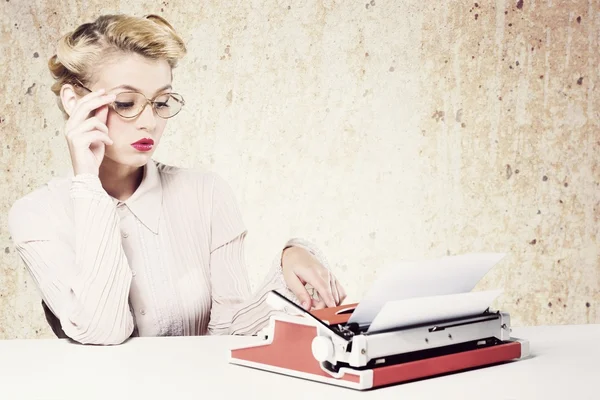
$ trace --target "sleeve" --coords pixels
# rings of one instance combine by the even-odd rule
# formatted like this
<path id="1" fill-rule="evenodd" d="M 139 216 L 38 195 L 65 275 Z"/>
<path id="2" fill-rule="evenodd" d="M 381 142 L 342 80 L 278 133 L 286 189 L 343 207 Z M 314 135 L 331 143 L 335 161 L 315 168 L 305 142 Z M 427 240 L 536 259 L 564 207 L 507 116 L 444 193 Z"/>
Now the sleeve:
<path id="1" fill-rule="evenodd" d="M 217 177 L 213 189 L 213 210 L 211 226 L 213 241 L 210 261 L 212 301 L 211 314 L 208 328 L 211 335 L 253 335 L 266 327 L 271 316 L 284 311 L 272 309 L 266 300 L 269 291 L 276 290 L 298 305 L 299 301 L 287 287 L 282 273 L 281 260 L 284 249 L 290 246 L 300 246 L 312 252 L 322 264 L 328 268 L 326 260 L 313 244 L 301 239 L 293 239 L 286 242 L 275 255 L 265 278 L 257 290 L 251 294 L 244 252 L 244 242 L 247 232 L 242 221 L 241 214 L 231 189 Z"/>
<path id="2" fill-rule="evenodd" d="M 80 175 L 73 178 L 70 190 L 70 197 L 73 205 L 74 231 L 62 233 L 56 222 L 49 218 L 53 210 L 35 199 L 25 197 L 14 204 L 9 213 L 9 228 L 17 251 L 40 291 L 44 302 L 60 322 L 62 330 L 70 339 L 83 344 L 121 344 L 133 333 L 134 323 L 128 302 L 131 279 L 131 272 L 121 244 L 118 215 L 112 200 L 102 187 L 98 177 L 91 175 Z M 74 242 L 65 239 L 64 235 L 74 235 Z"/>

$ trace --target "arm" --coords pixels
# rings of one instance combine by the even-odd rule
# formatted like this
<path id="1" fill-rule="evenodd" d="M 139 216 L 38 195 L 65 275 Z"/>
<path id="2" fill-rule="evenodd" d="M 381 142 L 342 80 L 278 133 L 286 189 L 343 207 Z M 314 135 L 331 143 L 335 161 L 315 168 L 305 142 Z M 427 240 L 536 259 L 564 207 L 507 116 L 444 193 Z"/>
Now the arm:
<path id="1" fill-rule="evenodd" d="M 209 332 L 213 335 L 250 335 L 255 334 L 266 326 L 271 316 L 281 312 L 270 307 L 266 301 L 269 291 L 276 290 L 298 304 L 299 300 L 287 287 L 282 271 L 281 261 L 283 250 L 289 246 L 301 246 L 319 258 L 320 254 L 311 244 L 298 239 L 290 240 L 273 258 L 269 272 L 258 289 L 252 295 L 250 288 L 244 254 L 244 241 L 246 234 L 245 232 L 232 241 L 217 249 L 211 255 L 211 271 L 212 305 Z M 321 257 L 322 263 L 326 262 Z"/>
<path id="2" fill-rule="evenodd" d="M 9 214 L 9 228 L 18 253 L 37 285 L 46 304 L 58 319 L 65 334 L 72 339 L 83 344 L 120 344 L 131 335 L 134 325 L 128 302 L 131 274 L 121 243 L 118 217 L 113 202 L 103 189 L 97 176 L 79 175 L 73 179 L 70 194 L 73 205 L 74 231 L 65 233 L 74 236 L 75 249 L 62 237 L 55 221 L 50 221 L 49 216 L 57 212 L 29 198 L 24 198 L 15 203 Z M 59 221 L 64 224 L 69 221 Z"/>
<path id="3" fill-rule="evenodd" d="M 320 252 L 310 243 L 297 239 L 288 241 L 276 254 L 266 277 L 255 293 L 251 295 L 244 254 L 244 242 L 247 232 L 244 226 L 238 206 L 234 196 L 227 184 L 216 176 L 213 185 L 211 235 L 212 239 L 210 265 L 212 307 L 208 329 L 211 334 L 225 334 L 248 335 L 256 333 L 266 326 L 271 315 L 282 312 L 270 307 L 266 301 L 268 293 L 273 290 L 278 291 L 295 302 L 300 303 L 286 285 L 281 264 L 284 249 L 289 246 L 297 246 L 306 249 L 324 265 L 327 263 Z"/>

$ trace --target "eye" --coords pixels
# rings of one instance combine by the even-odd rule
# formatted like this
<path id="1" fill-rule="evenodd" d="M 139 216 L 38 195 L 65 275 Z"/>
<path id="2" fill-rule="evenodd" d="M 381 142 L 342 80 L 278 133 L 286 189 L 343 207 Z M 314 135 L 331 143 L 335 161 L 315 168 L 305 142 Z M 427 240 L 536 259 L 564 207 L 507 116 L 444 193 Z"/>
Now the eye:
<path id="1" fill-rule="evenodd" d="M 172 96 L 168 95 L 160 95 L 154 102 L 155 106 L 157 109 L 161 109 L 170 108 L 170 106 L 169 102 Z"/>
<path id="2" fill-rule="evenodd" d="M 134 102 L 121 102 L 115 101 L 114 104 L 116 108 L 120 110 L 124 110 L 132 108 L 134 106 Z"/>

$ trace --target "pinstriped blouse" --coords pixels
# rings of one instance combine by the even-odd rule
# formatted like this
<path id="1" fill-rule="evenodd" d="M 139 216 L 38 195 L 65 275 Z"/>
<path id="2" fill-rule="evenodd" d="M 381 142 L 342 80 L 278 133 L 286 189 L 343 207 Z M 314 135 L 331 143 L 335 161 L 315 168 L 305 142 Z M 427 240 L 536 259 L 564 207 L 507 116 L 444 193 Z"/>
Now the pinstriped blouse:
<path id="1" fill-rule="evenodd" d="M 244 241 L 246 230 L 234 195 L 227 183 L 215 173 L 177 168 L 151 161 L 146 165 L 141 185 L 128 200 L 120 202 L 107 194 L 97 176 L 87 175 L 55 179 L 18 200 L 9 211 L 9 228 L 17 251 L 40 291 L 47 313 L 59 325 L 53 329 L 78 342 L 86 344 L 118 344 L 133 336 L 166 336 L 218 334 L 253 334 L 265 327 L 270 316 L 278 311 L 271 309 L 265 300 L 269 290 L 277 290 L 298 301 L 285 286 L 280 263 L 282 251 L 287 245 L 299 245 L 309 250 L 325 265 L 325 260 L 311 244 L 298 239 L 289 241 L 279 250 L 262 284 L 255 293 L 251 293 L 244 260 Z"/>

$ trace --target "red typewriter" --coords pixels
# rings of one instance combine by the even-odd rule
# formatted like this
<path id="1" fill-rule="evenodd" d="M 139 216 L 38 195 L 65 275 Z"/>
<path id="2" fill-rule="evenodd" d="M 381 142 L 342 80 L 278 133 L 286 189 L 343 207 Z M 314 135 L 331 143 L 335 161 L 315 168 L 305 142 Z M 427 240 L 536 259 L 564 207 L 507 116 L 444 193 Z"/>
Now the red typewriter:
<path id="1" fill-rule="evenodd" d="M 451 257 L 395 267 L 379 279 L 362 302 L 308 312 L 277 292 L 271 292 L 268 300 L 273 307 L 283 311 L 280 315 L 273 316 L 263 336 L 253 343 L 230 349 L 230 363 L 358 390 L 372 389 L 517 360 L 528 356 L 529 346 L 526 340 L 511 337 L 510 317 L 507 313 L 491 310 L 489 305 L 501 291 L 470 291 L 492 266 L 501 259 L 503 255 L 486 253 Z"/>

